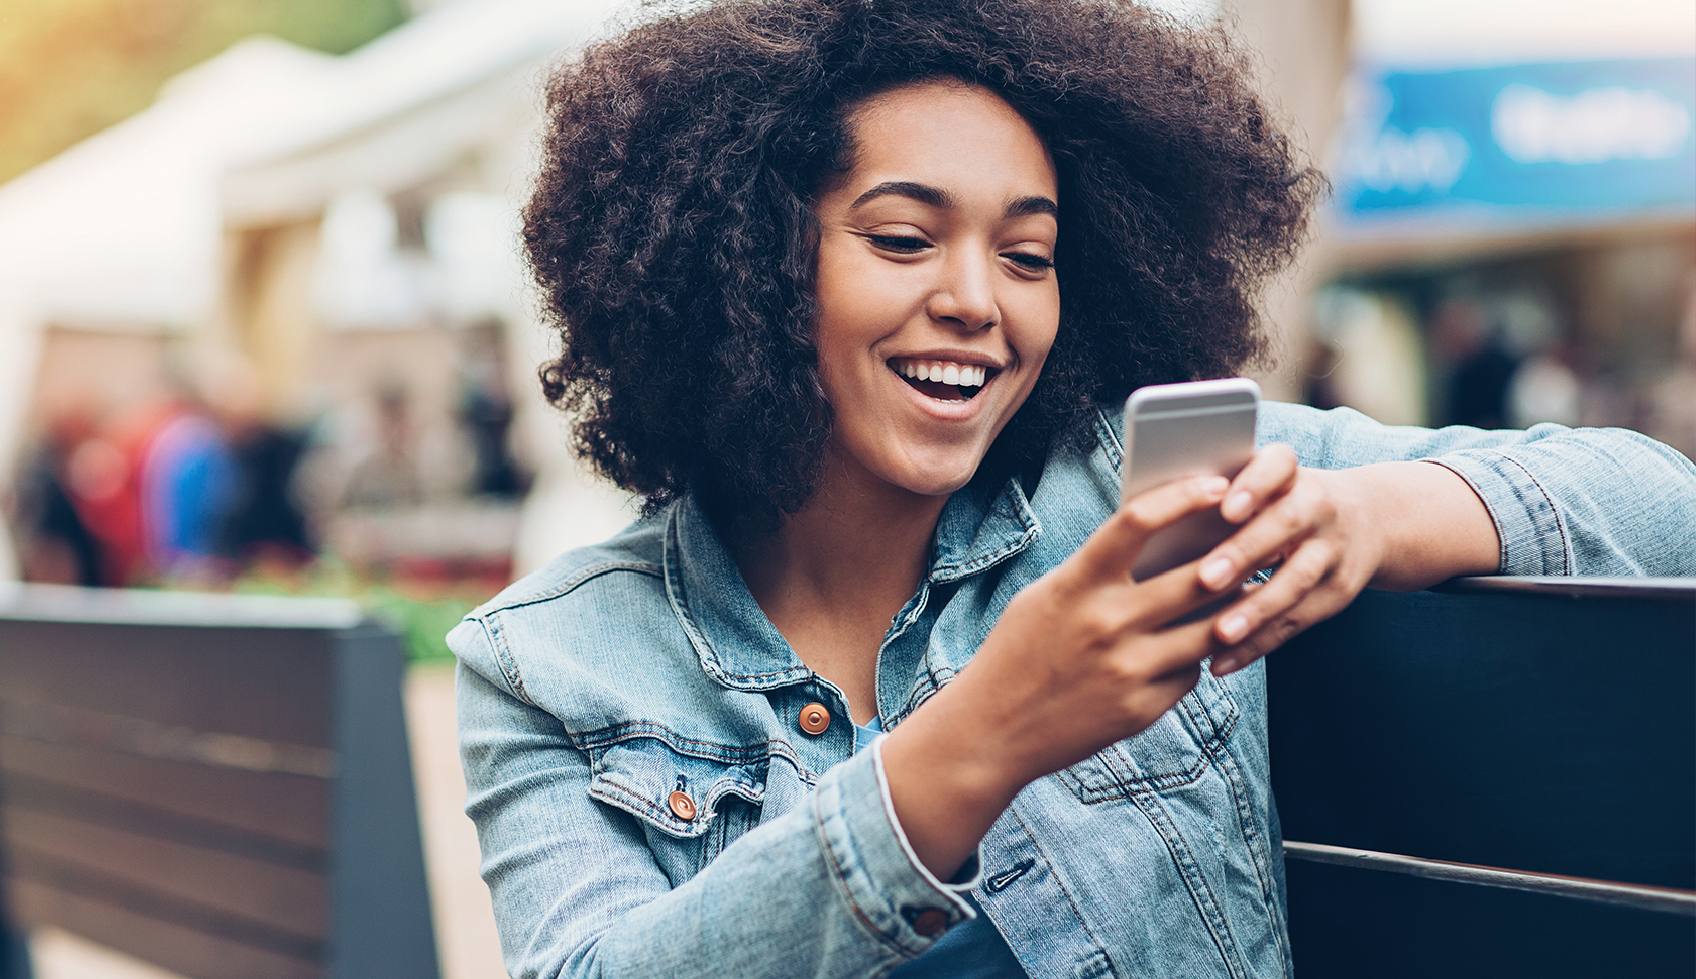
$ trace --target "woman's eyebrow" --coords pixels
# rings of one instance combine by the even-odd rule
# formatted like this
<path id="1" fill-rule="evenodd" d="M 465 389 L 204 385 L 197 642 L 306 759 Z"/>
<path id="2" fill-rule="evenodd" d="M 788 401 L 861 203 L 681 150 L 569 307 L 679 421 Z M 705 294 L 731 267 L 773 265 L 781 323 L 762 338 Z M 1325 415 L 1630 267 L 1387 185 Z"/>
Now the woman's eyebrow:
<path id="1" fill-rule="evenodd" d="M 908 181 L 887 181 L 874 186 L 857 197 L 849 206 L 848 210 L 852 211 L 875 199 L 885 196 L 903 196 L 941 210 L 953 209 L 956 199 L 946 191 L 929 185 Z M 1047 214 L 1058 217 L 1058 205 L 1051 199 L 1037 194 L 1014 199 L 1008 203 L 1003 216 L 1010 219 L 1039 214 Z"/>
<path id="2" fill-rule="evenodd" d="M 1033 195 L 1019 198 L 1012 201 L 1007 205 L 1004 216 L 1011 219 L 1038 214 L 1046 214 L 1059 218 L 1057 202 L 1047 197 Z"/>
<path id="3" fill-rule="evenodd" d="M 848 210 L 852 211 L 878 197 L 894 195 L 907 197 L 937 209 L 951 209 L 955 203 L 954 198 L 945 191 L 928 185 L 906 181 L 889 181 L 877 185 L 863 193 L 850 204 Z"/>

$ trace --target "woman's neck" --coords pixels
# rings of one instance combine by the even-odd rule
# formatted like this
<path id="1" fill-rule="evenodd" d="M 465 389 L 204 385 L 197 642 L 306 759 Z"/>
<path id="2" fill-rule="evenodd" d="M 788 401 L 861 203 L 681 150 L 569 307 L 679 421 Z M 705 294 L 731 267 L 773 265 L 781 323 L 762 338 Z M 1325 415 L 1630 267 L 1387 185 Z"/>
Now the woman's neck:
<path id="1" fill-rule="evenodd" d="M 877 653 L 891 620 L 910 599 L 927 572 L 932 535 L 947 497 L 921 496 L 888 484 L 853 464 L 831 458 L 816 493 L 801 512 L 786 516 L 777 531 L 737 541 L 735 559 L 752 596 L 807 666 L 840 688 L 848 698 L 856 722 L 863 723 L 876 715 L 875 680 Z"/>

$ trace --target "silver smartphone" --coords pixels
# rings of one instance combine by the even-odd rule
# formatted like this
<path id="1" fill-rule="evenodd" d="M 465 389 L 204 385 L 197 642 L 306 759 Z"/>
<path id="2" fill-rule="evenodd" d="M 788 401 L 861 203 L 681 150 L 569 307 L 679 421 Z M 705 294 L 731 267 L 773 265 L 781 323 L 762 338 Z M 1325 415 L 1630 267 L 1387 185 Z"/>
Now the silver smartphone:
<path id="1" fill-rule="evenodd" d="M 1125 464 L 1123 468 L 1122 501 L 1174 479 L 1199 475 L 1218 475 L 1233 479 L 1253 456 L 1260 392 L 1257 383 L 1245 377 L 1142 387 L 1131 394 L 1126 405 Z M 1236 530 L 1215 508 L 1190 515 L 1155 534 L 1145 545 L 1132 570 L 1133 578 L 1140 581 L 1200 557 Z"/>

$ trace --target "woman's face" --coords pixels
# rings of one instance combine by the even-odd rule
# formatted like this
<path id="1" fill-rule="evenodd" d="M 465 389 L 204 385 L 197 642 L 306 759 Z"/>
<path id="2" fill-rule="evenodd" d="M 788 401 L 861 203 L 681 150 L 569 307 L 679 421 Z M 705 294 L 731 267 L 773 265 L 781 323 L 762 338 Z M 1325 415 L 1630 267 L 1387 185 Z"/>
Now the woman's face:
<path id="1" fill-rule="evenodd" d="M 1053 342 L 1059 317 L 1059 291 L 1052 262 L 1056 240 L 1057 181 L 1052 160 L 1035 132 L 1011 106 L 989 91 L 955 82 L 928 82 L 891 91 L 864 102 L 849 116 L 857 156 L 852 170 L 824 192 L 814 207 L 821 231 L 818 262 L 816 340 L 821 381 L 836 416 L 830 448 L 833 461 L 910 493 L 932 496 L 950 493 L 968 483 L 989 447 L 1030 393 Z"/>

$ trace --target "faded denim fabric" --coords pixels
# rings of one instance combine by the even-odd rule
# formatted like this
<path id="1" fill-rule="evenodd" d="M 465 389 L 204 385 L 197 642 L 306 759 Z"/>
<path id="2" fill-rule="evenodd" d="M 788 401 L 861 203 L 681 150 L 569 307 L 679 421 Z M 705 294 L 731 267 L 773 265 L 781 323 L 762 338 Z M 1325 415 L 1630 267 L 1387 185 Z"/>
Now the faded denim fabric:
<path id="1" fill-rule="evenodd" d="M 934 944 L 913 925 L 930 908 L 954 924 L 972 915 L 969 890 L 1033 977 L 1289 977 L 1280 838 L 1269 785 L 1263 667 L 1257 664 L 1221 680 L 1203 671 L 1198 688 L 1147 730 L 1026 788 L 988 833 L 964 882 L 941 882 L 916 862 L 894 818 L 877 748 L 854 755 L 856 732 L 842 693 L 803 665 L 751 598 L 717 533 L 691 498 L 601 544 L 565 554 L 472 613 L 448 638 L 458 657 L 461 754 L 508 968 L 513 977 L 879 977 Z M 1676 452 L 1633 433 L 1540 426 L 1524 433 L 1382 427 L 1355 412 L 1264 404 L 1259 440 L 1292 444 L 1307 467 L 1341 468 L 1382 461 L 1433 458 L 1476 488 L 1501 532 L 1504 574 L 1696 574 L 1696 468 Z M 939 519 L 928 577 L 893 622 L 878 655 L 877 714 L 894 727 L 965 665 L 1015 593 L 1068 556 L 1118 504 L 1121 416 L 1103 415 L 1093 452 L 1055 454 L 1034 485 L 955 493 Z M 803 706 L 826 704 L 834 721 L 816 738 L 797 726 Z M 694 819 L 680 819 L 667 803 L 680 787 L 698 806 Z"/>

